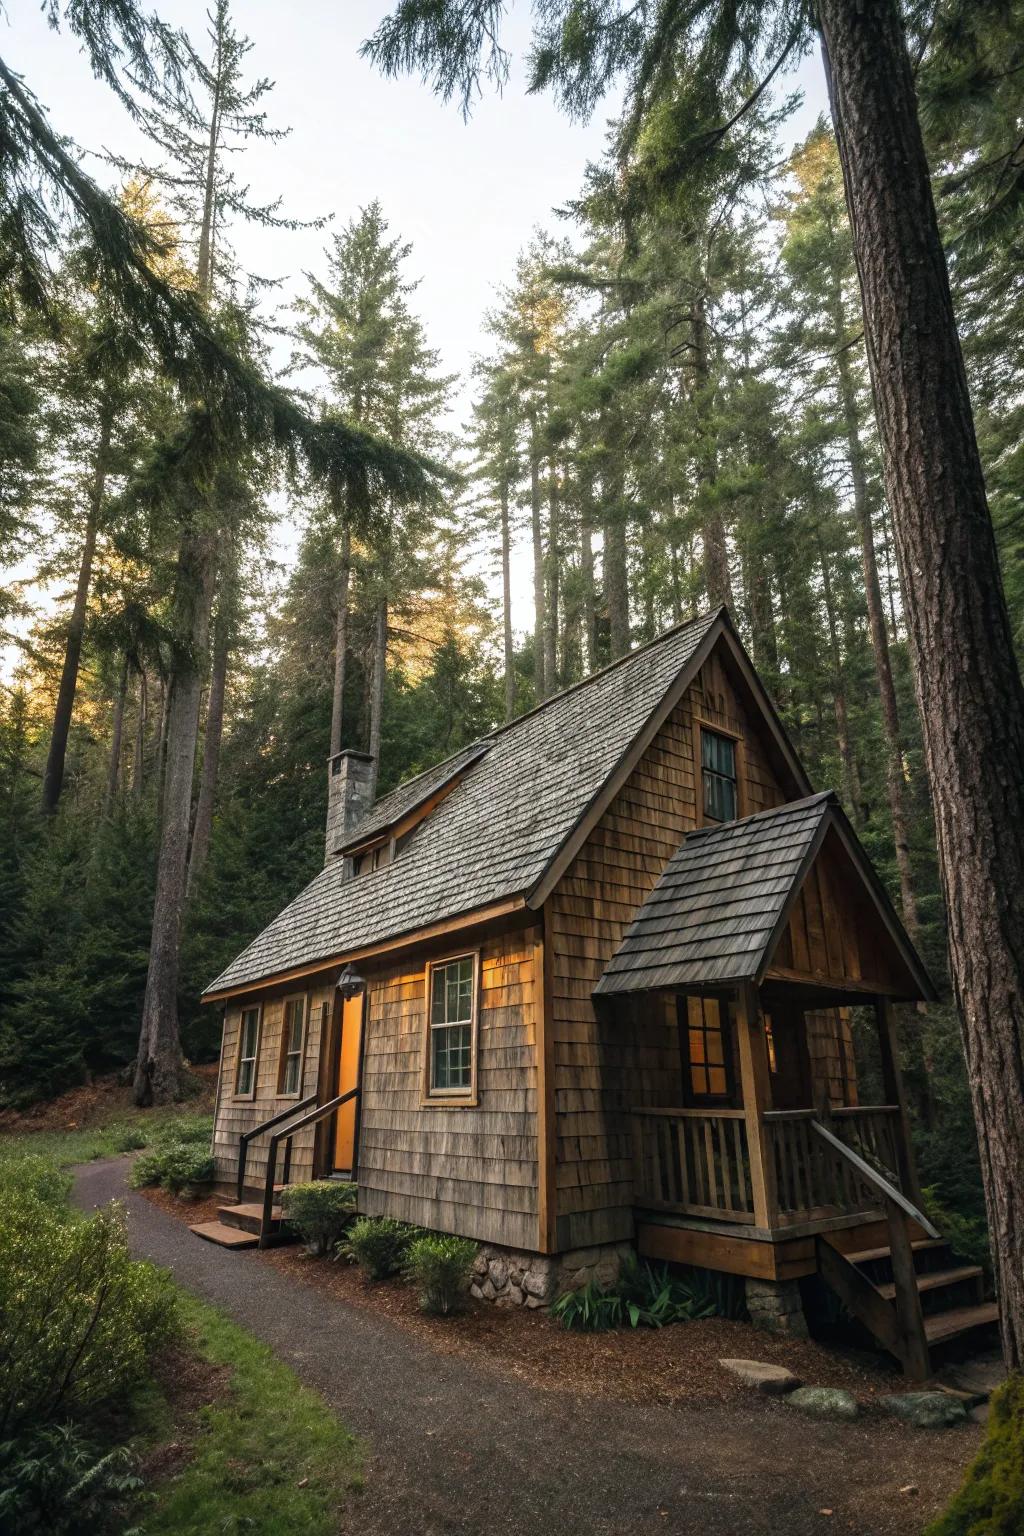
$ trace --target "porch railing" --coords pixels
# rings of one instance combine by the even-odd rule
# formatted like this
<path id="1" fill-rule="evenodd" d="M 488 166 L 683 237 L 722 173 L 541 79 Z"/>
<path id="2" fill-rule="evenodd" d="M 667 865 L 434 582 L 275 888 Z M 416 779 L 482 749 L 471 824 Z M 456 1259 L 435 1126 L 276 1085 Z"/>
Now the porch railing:
<path id="1" fill-rule="evenodd" d="M 644 1207 L 748 1224 L 755 1220 L 745 1120 L 740 1110 L 636 1109 L 633 1114 L 635 1204 Z"/>
<path id="2" fill-rule="evenodd" d="M 868 1213 L 880 1209 L 878 1184 L 858 1171 L 858 1163 L 900 1191 L 901 1185 L 899 1147 L 900 1121 L 898 1108 L 889 1105 L 836 1110 L 829 1116 L 833 1134 L 828 1141 L 822 1138 L 815 1110 L 767 1112 L 764 1117 L 774 1175 L 774 1206 L 782 1223 Z M 838 1145 L 855 1155 L 855 1160 L 836 1151 Z"/>

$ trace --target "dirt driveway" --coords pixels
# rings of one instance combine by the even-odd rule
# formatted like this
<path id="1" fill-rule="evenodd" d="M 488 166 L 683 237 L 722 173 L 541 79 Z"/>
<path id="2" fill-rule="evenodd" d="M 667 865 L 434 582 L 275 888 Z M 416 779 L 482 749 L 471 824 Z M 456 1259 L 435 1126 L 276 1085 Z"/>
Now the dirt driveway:
<path id="1" fill-rule="evenodd" d="M 475 1360 L 444 1354 L 369 1309 L 350 1306 L 268 1264 L 254 1251 L 228 1252 L 194 1238 L 179 1220 L 124 1187 L 124 1158 L 76 1169 L 75 1201 L 85 1210 L 116 1197 L 127 1203 L 133 1252 L 168 1267 L 182 1286 L 219 1307 L 273 1348 L 370 1446 L 366 1484 L 351 1523 L 361 1536 L 435 1536 L 439 1533 L 508 1536 L 624 1536 L 653 1531 L 691 1536 L 799 1536 L 832 1531 L 867 1536 L 918 1534 L 956 1487 L 979 1439 L 975 1427 L 930 1434 L 869 1416 L 851 1426 L 819 1423 L 769 1400 L 664 1407 L 608 1400 L 537 1387 Z M 899 1493 L 908 1484 L 920 1488 L 916 1496 Z"/>

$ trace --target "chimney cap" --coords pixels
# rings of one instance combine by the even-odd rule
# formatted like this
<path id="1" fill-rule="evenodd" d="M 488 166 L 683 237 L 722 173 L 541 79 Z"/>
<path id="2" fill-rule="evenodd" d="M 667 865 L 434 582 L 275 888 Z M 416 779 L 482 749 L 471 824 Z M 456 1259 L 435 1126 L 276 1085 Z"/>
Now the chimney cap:
<path id="1" fill-rule="evenodd" d="M 342 759 L 350 759 L 369 764 L 373 762 L 374 758 L 372 754 L 353 748 L 345 748 L 329 756 L 327 761 L 333 773 L 338 772 Z"/>

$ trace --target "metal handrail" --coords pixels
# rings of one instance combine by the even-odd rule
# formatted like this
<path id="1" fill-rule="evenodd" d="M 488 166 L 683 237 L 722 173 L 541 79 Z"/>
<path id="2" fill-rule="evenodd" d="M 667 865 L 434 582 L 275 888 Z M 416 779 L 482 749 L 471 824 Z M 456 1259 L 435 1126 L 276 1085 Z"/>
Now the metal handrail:
<path id="1" fill-rule="evenodd" d="M 880 1192 L 885 1199 L 921 1226 L 930 1238 L 937 1239 L 941 1235 L 926 1216 L 894 1185 L 816 1119 L 811 1121 L 811 1129 L 833 1150 L 845 1158 L 855 1169 L 861 1178 Z"/>
<path id="2" fill-rule="evenodd" d="M 351 1100 L 358 1098 L 361 1089 L 357 1086 L 311 1110 L 294 1123 L 275 1133 L 270 1137 L 259 1242 L 261 1248 L 265 1246 L 273 1219 L 274 1189 L 278 1145 L 283 1141 L 287 1142 L 286 1170 L 290 1159 L 291 1138 L 300 1131 L 324 1118 Z"/>
<path id="3" fill-rule="evenodd" d="M 314 1092 L 301 1101 L 288 1106 L 255 1127 L 240 1134 L 239 1141 L 239 1153 L 236 1194 L 238 1203 L 242 1203 L 244 1188 L 244 1177 L 247 1159 L 248 1144 L 253 1139 L 296 1114 L 300 1113 L 315 1104 L 317 1096 Z"/>

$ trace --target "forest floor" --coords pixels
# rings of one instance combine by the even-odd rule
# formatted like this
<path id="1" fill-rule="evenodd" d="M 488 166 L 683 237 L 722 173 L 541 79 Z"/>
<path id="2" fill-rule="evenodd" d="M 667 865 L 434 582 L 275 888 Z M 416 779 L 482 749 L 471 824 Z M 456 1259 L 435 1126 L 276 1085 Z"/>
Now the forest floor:
<path id="1" fill-rule="evenodd" d="M 390 1285 L 369 1293 L 358 1276 L 340 1265 L 303 1259 L 296 1250 L 229 1252 L 193 1238 L 182 1222 L 206 1215 L 203 1207 L 127 1194 L 133 1250 L 168 1267 L 183 1288 L 217 1306 L 272 1349 L 368 1445 L 366 1490 L 342 1518 L 339 1529 L 396 1536 L 519 1532 L 533 1524 L 572 1535 L 625 1536 L 653 1530 L 718 1536 L 839 1531 L 855 1536 L 916 1536 L 950 1498 L 979 1442 L 976 1425 L 939 1433 L 916 1431 L 871 1409 L 870 1398 L 891 1384 L 891 1377 L 812 1345 L 781 1344 L 740 1324 L 717 1320 L 649 1333 L 588 1337 L 563 1333 L 548 1319 L 496 1312 L 441 1321 L 420 1317 L 408 1290 Z M 867 1409 L 855 1423 L 838 1424 L 800 1417 L 784 1403 L 749 1395 L 716 1364 L 726 1354 L 782 1361 L 812 1384 L 849 1385 Z M 76 1200 L 86 1208 L 124 1193 L 125 1162 L 118 1159 L 78 1169 Z"/>

